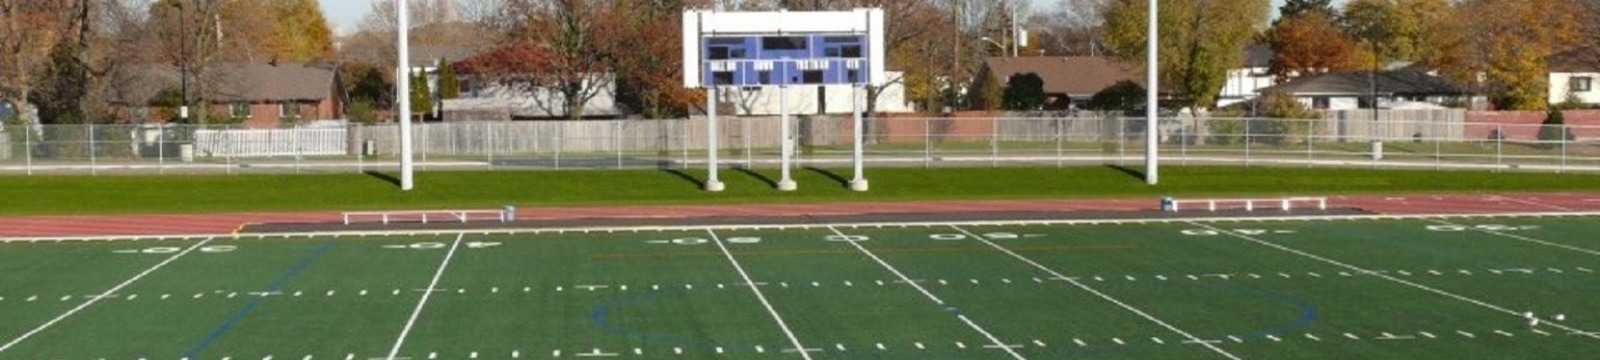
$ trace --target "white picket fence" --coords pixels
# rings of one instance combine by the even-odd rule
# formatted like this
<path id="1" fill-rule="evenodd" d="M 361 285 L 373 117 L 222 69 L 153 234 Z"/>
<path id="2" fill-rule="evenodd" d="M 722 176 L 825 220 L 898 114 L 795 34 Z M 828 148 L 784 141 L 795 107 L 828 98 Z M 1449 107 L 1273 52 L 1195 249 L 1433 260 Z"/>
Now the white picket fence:
<path id="1" fill-rule="evenodd" d="M 312 156 L 332 156 L 349 154 L 349 140 L 347 128 L 301 128 L 279 129 L 225 130 L 196 130 L 195 135 L 196 154 L 200 156 L 246 158 L 259 157 Z"/>

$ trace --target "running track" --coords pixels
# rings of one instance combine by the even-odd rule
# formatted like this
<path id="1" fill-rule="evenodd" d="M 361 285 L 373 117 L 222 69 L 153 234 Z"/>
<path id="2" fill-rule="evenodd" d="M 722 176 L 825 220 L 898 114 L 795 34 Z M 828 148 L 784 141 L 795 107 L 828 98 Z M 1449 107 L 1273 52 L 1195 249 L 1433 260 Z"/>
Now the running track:
<path id="1" fill-rule="evenodd" d="M 519 220 L 561 220 L 619 218 L 682 218 L 732 216 L 792 216 L 930 213 L 1016 212 L 1037 211 L 1151 211 L 1159 208 L 1155 199 L 1137 200 L 1039 200 L 908 202 L 775 205 L 649 206 L 545 208 L 519 208 Z M 248 223 L 321 223 L 342 221 L 339 213 L 236 213 L 228 214 L 73 216 L 0 217 L 0 238 L 45 237 L 222 234 L 231 233 Z M 1600 193 L 1540 193 L 1536 194 L 1499 194 L 1384 196 L 1343 196 L 1330 198 L 1330 206 L 1362 209 L 1379 214 L 1481 214 L 1527 212 L 1577 212 L 1600 211 Z"/>

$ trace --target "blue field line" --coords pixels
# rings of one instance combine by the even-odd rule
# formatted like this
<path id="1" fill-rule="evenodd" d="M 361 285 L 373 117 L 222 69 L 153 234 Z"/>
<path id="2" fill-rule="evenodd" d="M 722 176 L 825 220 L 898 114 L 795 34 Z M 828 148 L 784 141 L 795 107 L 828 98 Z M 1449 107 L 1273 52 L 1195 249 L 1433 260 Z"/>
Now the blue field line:
<path id="1" fill-rule="evenodd" d="M 222 323 L 210 332 L 185 354 L 182 358 L 194 358 L 209 347 L 225 333 L 255 309 L 266 301 L 267 296 L 259 296 L 232 314 Z M 289 282 L 301 272 L 323 256 L 335 243 L 330 239 L 321 243 L 286 272 L 282 274 L 267 286 L 266 292 L 274 292 L 282 290 Z"/>

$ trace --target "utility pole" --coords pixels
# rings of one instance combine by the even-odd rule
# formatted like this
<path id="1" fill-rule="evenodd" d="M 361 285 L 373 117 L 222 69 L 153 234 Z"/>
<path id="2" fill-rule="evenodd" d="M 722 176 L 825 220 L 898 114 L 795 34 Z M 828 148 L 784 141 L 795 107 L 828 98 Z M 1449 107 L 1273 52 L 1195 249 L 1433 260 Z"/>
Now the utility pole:
<path id="1" fill-rule="evenodd" d="M 410 83 L 411 71 L 409 63 L 409 18 L 407 1 L 403 0 L 395 0 L 398 20 L 397 28 L 398 72 L 396 77 L 397 97 L 395 104 L 398 108 L 400 127 L 400 151 L 401 191 L 410 191 L 414 189 L 414 172 L 410 98 L 411 94 Z"/>
<path id="2" fill-rule="evenodd" d="M 187 31 L 186 8 L 181 1 L 173 3 L 179 8 L 180 46 L 180 84 L 181 82 L 180 119 L 187 124 L 189 117 L 189 103 L 188 87 L 189 77 L 188 73 L 189 65 L 188 36 Z"/>
<path id="3" fill-rule="evenodd" d="M 1147 99 L 1146 114 L 1147 118 L 1146 139 L 1146 180 L 1148 185 L 1158 185 L 1159 159 L 1158 145 L 1159 87 L 1158 67 L 1159 59 L 1159 49 L 1158 0 L 1149 0 L 1147 44 L 1148 48 L 1147 71 Z"/>

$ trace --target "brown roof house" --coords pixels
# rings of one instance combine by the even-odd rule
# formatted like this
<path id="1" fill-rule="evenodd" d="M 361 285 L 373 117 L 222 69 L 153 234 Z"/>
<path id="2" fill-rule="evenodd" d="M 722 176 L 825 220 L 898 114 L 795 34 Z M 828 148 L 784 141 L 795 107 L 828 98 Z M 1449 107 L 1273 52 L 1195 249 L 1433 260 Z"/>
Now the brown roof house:
<path id="1" fill-rule="evenodd" d="M 289 63 L 276 64 L 225 64 L 214 67 L 207 76 L 190 79 L 189 90 L 192 101 L 205 100 L 211 104 L 211 119 L 224 118 L 250 128 L 272 128 L 310 121 L 333 120 L 343 119 L 348 98 L 336 69 L 330 65 Z M 123 108 L 123 113 L 132 120 L 164 121 L 149 116 L 151 107 L 164 107 L 181 92 L 180 69 L 170 66 L 148 66 L 131 71 L 121 78 L 127 85 L 113 91 L 113 104 Z M 197 86 L 203 80 L 208 86 Z"/>
<path id="2" fill-rule="evenodd" d="M 993 57 L 985 60 L 984 67 L 976 78 L 972 88 L 981 91 L 988 85 L 1004 89 L 1009 78 L 1014 74 L 1036 73 L 1043 79 L 1046 96 L 1045 110 L 1063 110 L 1083 107 L 1094 94 L 1121 81 L 1130 80 L 1143 86 L 1145 82 L 1135 65 L 1106 57 L 1025 57 L 1007 58 Z M 974 105 L 980 108 L 987 107 L 982 96 L 976 96 Z"/>

